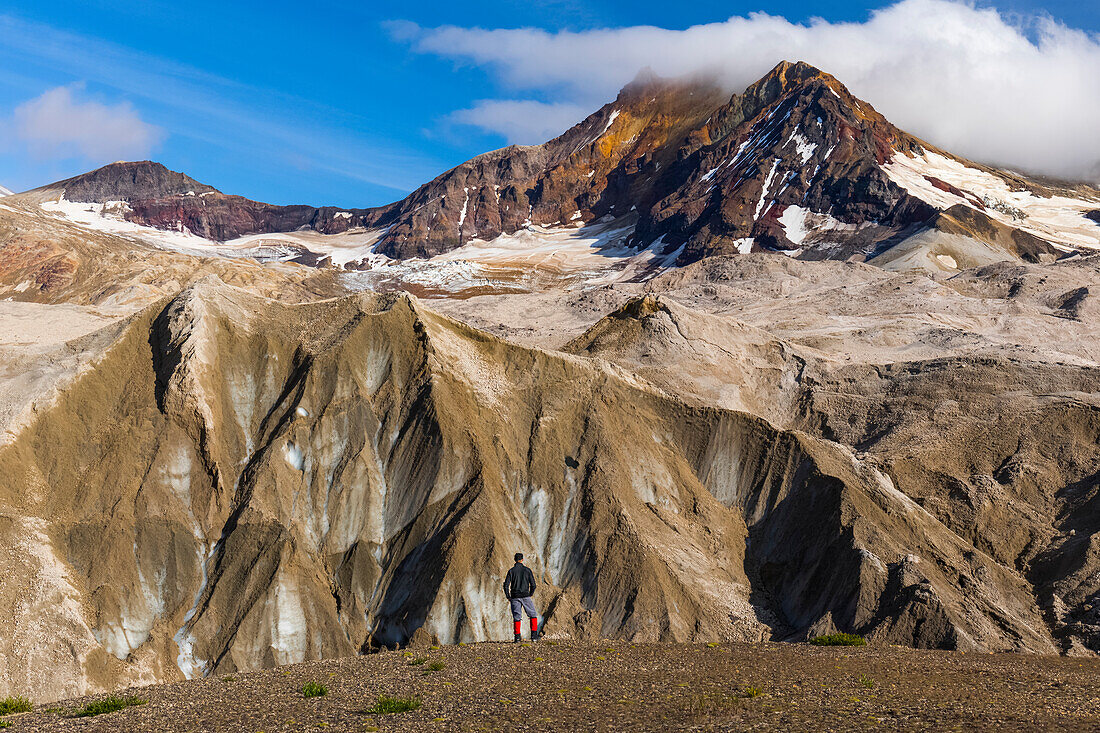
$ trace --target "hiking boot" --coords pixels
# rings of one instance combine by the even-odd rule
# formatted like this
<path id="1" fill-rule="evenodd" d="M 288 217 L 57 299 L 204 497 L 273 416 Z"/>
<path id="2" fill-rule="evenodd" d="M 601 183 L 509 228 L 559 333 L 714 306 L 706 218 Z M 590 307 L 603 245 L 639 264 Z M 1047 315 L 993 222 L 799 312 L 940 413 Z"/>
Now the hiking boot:
<path id="1" fill-rule="evenodd" d="M 523 640 L 520 634 L 515 634 L 514 637 L 513 643 L 519 643 Z"/>
<path id="2" fill-rule="evenodd" d="M 540 639 L 541 631 L 536 630 L 531 632 L 531 641 L 534 642 L 539 640 Z"/>

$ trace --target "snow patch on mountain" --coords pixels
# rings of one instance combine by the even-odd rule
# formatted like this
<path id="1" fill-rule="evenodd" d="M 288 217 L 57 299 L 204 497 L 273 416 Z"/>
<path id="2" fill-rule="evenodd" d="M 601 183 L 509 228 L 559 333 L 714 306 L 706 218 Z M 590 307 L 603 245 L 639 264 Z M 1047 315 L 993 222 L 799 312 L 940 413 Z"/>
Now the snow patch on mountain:
<path id="1" fill-rule="evenodd" d="M 758 220 L 765 209 L 765 204 L 768 199 L 768 192 L 770 189 L 780 159 L 777 158 L 772 161 L 772 165 L 765 178 L 762 188 L 760 198 L 755 209 L 753 220 Z"/>
<path id="2" fill-rule="evenodd" d="M 784 210 L 778 221 L 783 227 L 787 239 L 795 244 L 800 245 L 809 240 L 813 242 L 819 242 L 825 240 L 830 232 L 850 232 L 860 228 L 855 225 L 839 221 L 827 213 L 815 212 L 796 205 L 789 205 Z"/>
<path id="3" fill-rule="evenodd" d="M 1007 225 L 1035 235 L 1063 248 L 1082 247 L 1100 250 L 1100 226 L 1086 217 L 1087 212 L 1100 206 L 1100 202 L 1060 196 L 1041 197 L 1028 190 L 1012 190 L 1006 180 L 1000 176 L 967 166 L 960 161 L 928 151 L 919 156 L 913 157 L 898 153 L 882 168 L 890 179 L 913 195 L 940 209 L 946 209 L 958 204 L 974 208 Z"/>
<path id="4" fill-rule="evenodd" d="M 796 152 L 800 155 L 803 166 L 810 160 L 817 147 L 816 143 L 813 143 L 806 139 L 800 132 L 796 130 L 789 139 L 794 141 L 796 148 Z"/>
<path id="5" fill-rule="evenodd" d="M 751 251 L 755 241 L 753 237 L 738 239 L 733 243 L 738 253 L 743 254 L 749 254 Z"/>
<path id="6" fill-rule="evenodd" d="M 529 292 L 551 286 L 584 289 L 627 280 L 645 279 L 674 264 L 684 249 L 683 245 L 671 250 L 661 237 L 644 248 L 631 247 L 626 242 L 634 230 L 635 216 L 625 217 L 580 226 L 532 226 L 491 240 L 475 239 L 458 248 L 428 259 L 391 260 L 381 257 L 343 276 L 354 289 L 403 289 L 411 286 L 421 297 L 435 297 L 470 291 Z"/>
<path id="7" fill-rule="evenodd" d="M 598 137 L 603 135 L 609 130 L 621 112 L 617 108 L 610 113 L 605 127 Z"/>
<path id="8" fill-rule="evenodd" d="M 109 201 L 105 203 L 89 203 L 68 201 L 63 196 L 57 200 L 40 203 L 40 208 L 46 213 L 68 220 L 97 231 L 139 239 L 143 242 L 170 249 L 218 247 L 218 243 L 193 234 L 184 227 L 177 230 L 161 230 L 126 221 L 124 217 L 129 210 L 129 205 L 123 201 Z"/>

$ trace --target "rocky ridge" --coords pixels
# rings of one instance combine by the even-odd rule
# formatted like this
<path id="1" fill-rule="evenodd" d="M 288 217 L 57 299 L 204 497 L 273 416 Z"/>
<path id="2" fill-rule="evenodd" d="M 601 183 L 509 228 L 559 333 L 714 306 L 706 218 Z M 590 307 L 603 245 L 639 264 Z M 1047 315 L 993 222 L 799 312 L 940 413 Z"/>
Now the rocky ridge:
<path id="1" fill-rule="evenodd" d="M 475 241 L 487 241 L 535 226 L 568 228 L 632 216 L 632 246 L 656 249 L 680 266 L 716 254 L 768 250 L 808 259 L 860 259 L 892 267 L 898 262 L 949 271 L 999 260 L 1048 261 L 1079 248 L 1100 248 L 1100 228 L 1088 217 L 1100 200 L 1096 189 L 1035 180 L 960 159 L 893 126 L 867 102 L 855 98 L 836 78 L 807 64 L 783 62 L 741 93 L 732 94 L 708 78 L 661 79 L 645 71 L 606 105 L 557 138 L 536 146 L 512 146 L 473 158 L 420 187 L 401 201 L 371 209 L 270 205 L 222 193 L 154 163 L 120 163 L 37 190 L 31 197 L 65 196 L 68 201 L 122 201 L 125 220 L 160 229 L 180 229 L 219 242 L 257 233 L 378 231 L 369 253 L 399 259 L 434 257 Z M 358 267 L 370 267 L 374 260 L 361 254 Z"/>

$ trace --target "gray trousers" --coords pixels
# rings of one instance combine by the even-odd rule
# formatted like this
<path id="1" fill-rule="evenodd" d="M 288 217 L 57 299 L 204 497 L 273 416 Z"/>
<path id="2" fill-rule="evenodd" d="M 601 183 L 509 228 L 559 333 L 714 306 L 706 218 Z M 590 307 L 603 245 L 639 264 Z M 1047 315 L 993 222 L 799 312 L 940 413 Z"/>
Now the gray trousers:
<path id="1" fill-rule="evenodd" d="M 533 603 L 531 596 L 521 598 L 514 598 L 510 599 L 511 610 L 514 622 L 520 622 L 522 618 L 521 610 L 526 613 L 528 618 L 537 618 L 537 612 Z"/>

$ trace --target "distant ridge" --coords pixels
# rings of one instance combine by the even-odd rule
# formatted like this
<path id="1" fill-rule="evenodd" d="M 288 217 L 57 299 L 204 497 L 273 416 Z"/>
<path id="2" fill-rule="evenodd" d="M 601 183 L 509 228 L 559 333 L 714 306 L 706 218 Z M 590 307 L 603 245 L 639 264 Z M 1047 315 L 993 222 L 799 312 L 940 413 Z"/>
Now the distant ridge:
<path id="1" fill-rule="evenodd" d="M 476 240 L 486 241 L 533 227 L 576 227 L 617 218 L 634 227 L 628 244 L 638 249 L 655 246 L 669 263 L 683 265 L 714 255 L 769 251 L 807 259 L 859 260 L 900 267 L 923 264 L 947 271 L 1001 260 L 1048 261 L 1079 249 L 1100 249 L 1100 228 L 1096 221 L 1100 192 L 1088 186 L 1052 184 L 964 160 L 900 130 L 831 75 L 805 63 L 782 62 L 739 94 L 731 95 L 713 80 L 696 76 L 666 80 L 645 69 L 607 104 L 558 137 L 537 146 L 510 146 L 480 155 L 445 172 L 393 204 L 367 209 L 271 205 L 228 194 L 150 161 L 117 163 L 36 190 L 80 202 L 126 201 L 128 222 L 170 230 L 185 230 L 216 241 L 306 229 L 332 235 L 354 229 L 380 232 L 372 252 L 396 259 L 431 258 Z M 939 242 L 934 247 L 923 234 L 932 232 Z"/>

